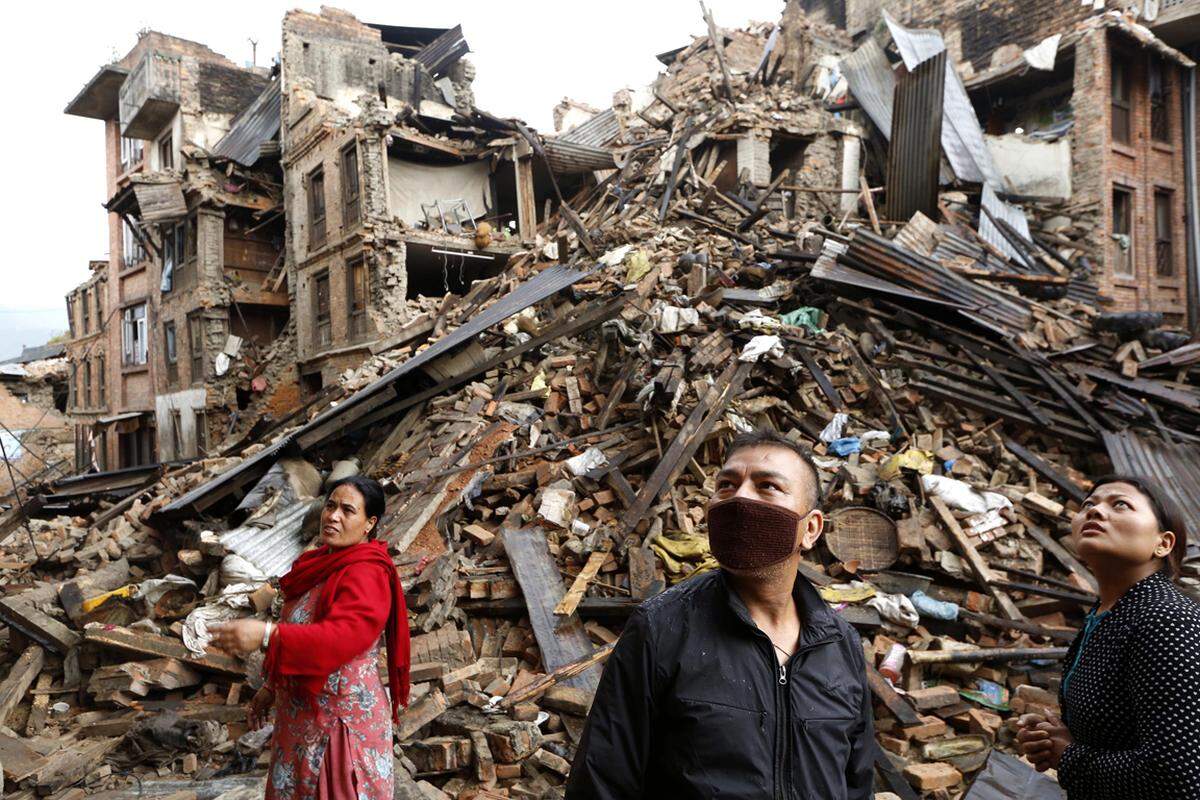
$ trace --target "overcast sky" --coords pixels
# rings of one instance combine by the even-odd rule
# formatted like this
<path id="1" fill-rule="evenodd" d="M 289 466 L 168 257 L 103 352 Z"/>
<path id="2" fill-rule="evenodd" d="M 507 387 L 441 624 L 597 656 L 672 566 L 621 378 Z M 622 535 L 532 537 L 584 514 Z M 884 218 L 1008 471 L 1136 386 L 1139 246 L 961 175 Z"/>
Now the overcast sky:
<path id="1" fill-rule="evenodd" d="M 19 3 L 10 8 L 0 46 L 6 122 L 0 135 L 7 166 L 0 206 L 5 221 L 4 288 L 0 295 L 0 359 L 16 354 L 22 344 L 37 344 L 66 327 L 64 295 L 86 278 L 88 259 L 107 258 L 102 122 L 64 115 L 63 108 L 102 65 L 124 55 L 135 43 L 138 29 L 149 28 L 204 43 L 239 64 L 251 60 L 250 38 L 257 41 L 258 64 L 269 63 L 279 51 L 281 19 L 288 8 L 320 9 L 318 3 L 206 0 L 202 2 L 137 2 Z M 552 131 L 551 108 L 565 96 L 606 108 L 616 88 L 646 85 L 662 68 L 653 55 L 680 46 L 705 30 L 697 0 L 610 0 L 594 3 L 533 0 L 402 3 L 365 0 L 338 3 L 365 22 L 436 27 L 463 26 L 477 70 L 476 104 L 497 115 L 521 117 L 544 132 Z M 783 0 L 709 0 L 718 25 L 737 28 L 751 21 L 776 21 L 782 10 Z"/>

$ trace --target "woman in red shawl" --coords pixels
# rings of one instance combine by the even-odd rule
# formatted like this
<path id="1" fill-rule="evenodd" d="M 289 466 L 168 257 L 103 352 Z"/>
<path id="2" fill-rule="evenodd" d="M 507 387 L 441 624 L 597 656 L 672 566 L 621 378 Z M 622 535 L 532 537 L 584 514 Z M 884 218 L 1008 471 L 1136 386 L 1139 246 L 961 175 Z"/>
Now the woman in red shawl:
<path id="1" fill-rule="evenodd" d="M 215 645 L 241 653 L 264 649 L 267 682 L 250 703 L 250 727 L 261 728 L 273 706 L 275 711 L 271 766 L 265 796 L 270 800 L 355 800 L 393 797 L 392 719 L 408 698 L 409 634 L 402 587 L 385 545 L 375 539 L 376 528 L 384 511 L 384 494 L 378 482 L 356 475 L 332 485 L 321 516 L 321 546 L 302 555 L 280 581 L 285 600 L 279 625 L 248 618 L 216 626 Z M 381 640 L 387 638 L 390 701 L 384 690 L 377 665 Z"/>

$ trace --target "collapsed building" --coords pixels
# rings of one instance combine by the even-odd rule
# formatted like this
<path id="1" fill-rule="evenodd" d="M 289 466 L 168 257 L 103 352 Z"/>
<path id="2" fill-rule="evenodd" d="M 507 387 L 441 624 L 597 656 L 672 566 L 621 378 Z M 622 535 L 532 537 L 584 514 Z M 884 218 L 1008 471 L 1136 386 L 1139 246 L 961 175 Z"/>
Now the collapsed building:
<path id="1" fill-rule="evenodd" d="M 72 426 L 66 413 L 76 383 L 64 354 L 66 349 L 61 343 L 24 348 L 18 356 L 0 363 L 0 437 L 3 441 L 4 466 L 0 468 L 0 494 L 8 505 L 19 499 L 18 493 L 22 487 L 73 474 L 76 470 L 72 455 Z"/>
<path id="2" fill-rule="evenodd" d="M 714 566 L 702 512 L 731 436 L 768 426 L 812 448 L 828 501 L 830 528 L 801 569 L 863 638 L 876 717 L 879 796 L 975 798 L 1057 789 L 1012 755 L 1018 715 L 1056 712 L 1061 659 L 1099 587 L 1073 552 L 1068 523 L 1098 473 L 1141 472 L 1165 486 L 1200 532 L 1200 344 L 1165 312 L 1127 313 L 1080 232 L 1044 226 L 1045 196 L 1021 199 L 1009 164 L 983 138 L 1017 122 L 971 114 L 971 80 L 947 59 L 948 41 L 880 12 L 870 43 L 808 17 L 794 1 L 777 23 L 724 31 L 708 16 L 708 34 L 660 56 L 665 71 L 643 92 L 618 91 L 610 108 L 578 115 L 570 102 L 553 137 L 474 108 L 459 31 L 368 26 L 334 9 L 286 17 L 277 124 L 262 84 L 203 163 L 225 163 L 225 192 L 277 157 L 279 202 L 257 224 L 282 219 L 281 254 L 261 282 L 288 296 L 289 319 L 236 430 L 196 459 L 40 482 L 0 517 L 0 630 L 10 668 L 0 685 L 4 777 L 23 792 L 192 793 L 205 798 L 260 791 L 268 737 L 248 731 L 241 703 L 262 680 L 256 658 L 240 660 L 209 646 L 208 621 L 271 613 L 277 579 L 312 541 L 323 484 L 354 471 L 381 480 L 388 495 L 382 530 L 406 589 L 412 632 L 412 701 L 397 724 L 394 767 L 398 798 L 559 797 L 602 666 L 627 616 L 647 597 Z M 1110 38 L 1165 53 L 1130 17 L 1086 16 L 1072 50 Z M 290 412 L 267 413 L 264 398 L 289 380 L 306 387 Z M 1182 584 L 1200 595 L 1196 540 Z"/>
<path id="3" fill-rule="evenodd" d="M 75 336 L 88 342 L 78 360 L 91 377 L 80 399 L 81 464 L 95 463 L 101 470 L 132 467 L 201 456 L 230 428 L 230 415 L 246 404 L 236 394 L 248 391 L 252 376 L 228 367 L 243 349 L 261 351 L 280 333 L 289 315 L 286 293 L 263 291 L 263 278 L 275 267 L 281 251 L 282 221 L 274 211 L 280 203 L 277 157 L 245 169 L 227 169 L 229 160 L 215 154 L 235 121 L 272 83 L 265 69 L 239 67 L 201 44 L 151 31 L 142 34 L 133 49 L 117 62 L 102 67 L 67 106 L 66 113 L 105 121 L 110 259 L 68 298 L 68 315 L 81 320 Z"/>
<path id="4" fill-rule="evenodd" d="M 871 66 L 877 86 L 884 86 L 876 40 L 884 31 L 882 11 L 908 27 L 940 30 L 949 59 L 962 79 L 974 109 L 987 134 L 986 146 L 1006 179 L 999 192 L 1036 206 L 1037 223 L 1047 240 L 1088 258 L 1097 284 L 1116 310 L 1162 312 L 1172 321 L 1194 328 L 1200 319 L 1200 231 L 1196 195 L 1197 158 L 1195 61 L 1200 51 L 1200 3 L 1182 0 L 1167 3 L 1121 0 L 1082 4 L 1065 0 L 1041 3 L 1036 10 L 1008 2 L 934 2 L 930 0 L 805 0 L 801 4 L 814 19 L 829 22 L 864 40 L 856 61 L 861 69 Z"/>

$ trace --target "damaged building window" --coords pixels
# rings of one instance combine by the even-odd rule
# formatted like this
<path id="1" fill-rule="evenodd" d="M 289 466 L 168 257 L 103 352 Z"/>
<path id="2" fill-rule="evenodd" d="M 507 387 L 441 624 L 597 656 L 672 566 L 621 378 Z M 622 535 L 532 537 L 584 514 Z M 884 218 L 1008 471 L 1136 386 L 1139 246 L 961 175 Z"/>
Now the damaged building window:
<path id="1" fill-rule="evenodd" d="M 81 307 L 81 331 L 84 336 L 90 333 L 91 323 L 91 318 L 87 290 L 85 289 L 82 294 L 80 303 Z"/>
<path id="2" fill-rule="evenodd" d="M 103 354 L 96 356 L 96 360 L 98 407 L 104 407 L 107 403 L 107 392 L 105 366 L 105 358 Z"/>
<path id="3" fill-rule="evenodd" d="M 204 340 L 203 319 L 197 315 L 193 315 L 188 318 L 189 347 L 191 378 L 191 382 L 195 383 L 204 379 L 205 375 Z"/>
<path id="4" fill-rule="evenodd" d="M 208 455 L 209 447 L 207 413 L 203 410 L 197 410 L 194 415 L 195 423 L 195 431 L 197 450 L 197 456 L 204 457 Z"/>
<path id="5" fill-rule="evenodd" d="M 92 372 L 92 365 L 90 359 L 83 362 L 83 400 L 85 408 L 93 408 Z"/>
<path id="6" fill-rule="evenodd" d="M 1172 211 L 1173 203 L 1173 193 L 1168 190 L 1156 190 L 1154 196 L 1155 224 L 1155 258 L 1157 275 L 1161 277 L 1168 277 L 1174 275 L 1173 238 Z"/>
<path id="7" fill-rule="evenodd" d="M 344 148 L 341 154 L 341 177 L 342 195 L 343 229 L 347 231 L 358 224 L 360 217 L 360 194 L 357 143 L 355 142 Z"/>
<path id="8" fill-rule="evenodd" d="M 72 339 L 76 336 L 75 309 L 75 296 L 68 296 L 66 299 L 68 326 L 69 324 L 69 333 Z"/>
<path id="9" fill-rule="evenodd" d="M 147 363 L 146 315 L 146 304 L 142 303 L 125 308 L 123 315 L 122 341 L 123 363 L 128 366 L 143 365 Z"/>
<path id="10" fill-rule="evenodd" d="M 68 393 L 69 397 L 68 402 L 69 407 L 73 408 L 77 407 L 78 389 L 78 365 L 73 362 L 70 366 L 70 381 L 68 385 Z"/>
<path id="11" fill-rule="evenodd" d="M 325 193 L 323 168 L 319 167 L 309 174 L 308 183 L 309 237 L 309 249 L 316 249 L 325 242 L 326 214 Z"/>
<path id="12" fill-rule="evenodd" d="M 120 143 L 121 173 L 127 173 L 140 164 L 143 159 L 143 143 L 141 140 L 121 137 Z"/>
<path id="13" fill-rule="evenodd" d="M 347 264 L 347 278 L 348 322 L 349 334 L 352 339 L 365 336 L 367 332 L 367 309 L 369 286 L 369 272 L 364 259 L 360 257 Z"/>
<path id="14" fill-rule="evenodd" d="M 122 219 L 122 262 L 125 269 L 131 268 L 145 260 L 146 253 L 142 243 L 128 220 Z"/>
<path id="15" fill-rule="evenodd" d="M 102 291 L 101 285 L 96 285 L 93 290 L 94 294 L 95 312 L 95 317 L 98 330 L 104 326 Z"/>
<path id="16" fill-rule="evenodd" d="M 164 323 L 163 327 L 165 360 L 166 364 L 168 381 L 174 384 L 178 379 L 177 339 L 176 330 L 176 326 L 174 321 Z"/>
<path id="17" fill-rule="evenodd" d="M 315 321 L 314 342 L 318 347 L 330 344 L 332 340 L 332 334 L 330 308 L 329 277 L 327 273 L 322 273 L 314 278 L 313 307 L 313 313 Z"/>
<path id="18" fill-rule="evenodd" d="M 173 136 L 169 134 L 159 141 L 158 148 L 159 170 L 174 169 L 174 163 Z"/>
<path id="19" fill-rule="evenodd" d="M 1112 199 L 1112 235 L 1114 253 L 1113 262 L 1115 274 L 1130 276 L 1134 274 L 1134 263 L 1132 233 L 1132 218 L 1133 196 L 1129 190 L 1114 187 Z"/>
<path id="20" fill-rule="evenodd" d="M 162 279 L 160 288 L 164 293 L 172 291 L 174 287 L 176 274 L 182 267 L 186 258 L 187 226 L 186 221 L 163 226 L 163 262 Z"/>
<path id="21" fill-rule="evenodd" d="M 1131 110 L 1131 90 L 1126 57 L 1121 53 L 1114 52 L 1110 57 L 1111 73 L 1111 133 L 1114 141 L 1123 144 L 1131 144 L 1132 115 Z"/>
<path id="22" fill-rule="evenodd" d="M 1162 143 L 1169 142 L 1170 129 L 1169 124 L 1169 88 L 1167 78 L 1166 64 L 1160 58 L 1151 55 L 1149 65 L 1149 79 L 1151 136 L 1154 141 Z"/>

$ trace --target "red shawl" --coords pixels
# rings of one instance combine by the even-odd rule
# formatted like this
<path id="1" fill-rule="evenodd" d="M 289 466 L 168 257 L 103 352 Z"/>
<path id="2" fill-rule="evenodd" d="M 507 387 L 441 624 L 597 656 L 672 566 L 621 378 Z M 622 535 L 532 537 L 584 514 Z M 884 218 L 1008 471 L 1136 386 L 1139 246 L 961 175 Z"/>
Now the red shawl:
<path id="1" fill-rule="evenodd" d="M 376 608 L 385 603 L 390 609 L 385 629 L 388 658 L 389 685 L 394 715 L 398 713 L 399 706 L 408 704 L 410 659 L 407 614 L 402 586 L 385 544 L 379 541 L 368 541 L 337 550 L 326 546 L 302 554 L 280 582 L 284 596 L 290 600 L 298 598 L 316 586 L 324 583 L 319 595 L 314 623 L 323 621 L 333 608 L 335 597 L 341 592 L 345 604 L 347 595 L 368 592 L 365 596 L 353 598 Z M 273 635 L 264 666 L 273 682 L 288 676 L 304 691 L 315 696 L 322 690 L 330 674 L 343 665 L 343 656 L 322 647 L 289 648 L 284 646 L 284 632 L 295 625 L 280 625 L 278 639 Z M 386 572 L 391 597 L 382 596 L 376 588 L 377 581 L 344 580 L 351 573 L 361 574 L 365 565 L 376 565 Z"/>

